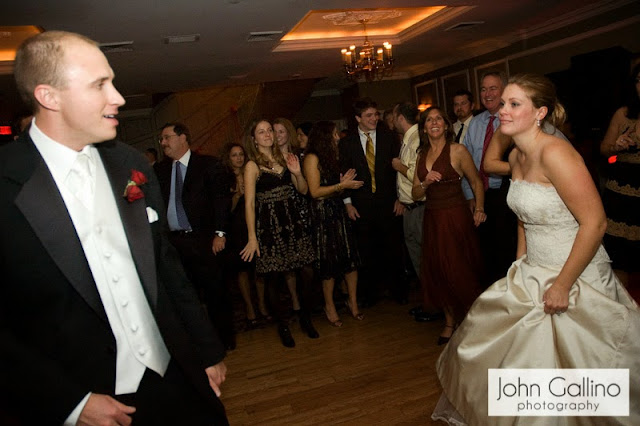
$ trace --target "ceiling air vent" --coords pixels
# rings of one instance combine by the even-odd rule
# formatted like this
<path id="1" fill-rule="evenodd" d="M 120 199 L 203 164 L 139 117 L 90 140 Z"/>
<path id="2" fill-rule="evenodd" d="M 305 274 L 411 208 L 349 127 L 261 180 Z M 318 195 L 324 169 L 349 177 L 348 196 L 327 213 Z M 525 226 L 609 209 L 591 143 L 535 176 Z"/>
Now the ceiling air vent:
<path id="1" fill-rule="evenodd" d="M 123 42 L 100 43 L 99 48 L 105 53 L 133 52 L 133 41 L 121 41 Z"/>
<path id="2" fill-rule="evenodd" d="M 199 41 L 200 37 L 200 34 L 190 34 L 188 35 L 183 35 L 167 36 L 163 38 L 163 42 L 166 44 L 189 43 L 195 42 Z"/>
<path id="3" fill-rule="evenodd" d="M 262 31 L 260 32 L 250 32 L 247 41 L 250 42 L 273 41 L 278 41 L 283 32 L 284 31 Z"/>
<path id="4" fill-rule="evenodd" d="M 450 27 L 444 30 L 447 31 L 458 30 L 462 30 L 477 26 L 478 25 L 484 24 L 484 21 L 471 21 L 467 22 L 461 22 Z"/>

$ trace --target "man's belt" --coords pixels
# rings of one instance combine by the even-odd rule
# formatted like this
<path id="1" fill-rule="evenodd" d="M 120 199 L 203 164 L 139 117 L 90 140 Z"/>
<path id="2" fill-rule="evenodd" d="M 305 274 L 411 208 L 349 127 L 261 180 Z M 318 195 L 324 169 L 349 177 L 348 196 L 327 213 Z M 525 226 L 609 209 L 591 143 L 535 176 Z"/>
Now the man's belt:
<path id="1" fill-rule="evenodd" d="M 409 204 L 403 203 L 403 204 L 408 211 L 409 209 L 409 211 L 413 209 L 423 205 L 424 203 L 424 201 L 416 201 L 416 202 Z"/>

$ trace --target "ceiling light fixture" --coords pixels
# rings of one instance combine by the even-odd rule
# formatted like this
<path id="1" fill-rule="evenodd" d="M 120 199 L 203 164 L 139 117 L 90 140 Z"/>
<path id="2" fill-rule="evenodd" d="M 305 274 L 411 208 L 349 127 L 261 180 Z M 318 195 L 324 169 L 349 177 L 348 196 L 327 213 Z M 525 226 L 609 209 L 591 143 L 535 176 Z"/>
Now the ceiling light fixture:
<path id="1" fill-rule="evenodd" d="M 392 75 L 395 61 L 392 52 L 392 45 L 385 41 L 382 47 L 377 48 L 369 41 L 366 30 L 366 25 L 369 19 L 362 19 L 358 21 L 363 25 L 365 38 L 363 45 L 357 53 L 355 44 L 341 50 L 344 71 L 349 81 L 356 81 L 363 78 L 367 81 L 379 80 Z"/>

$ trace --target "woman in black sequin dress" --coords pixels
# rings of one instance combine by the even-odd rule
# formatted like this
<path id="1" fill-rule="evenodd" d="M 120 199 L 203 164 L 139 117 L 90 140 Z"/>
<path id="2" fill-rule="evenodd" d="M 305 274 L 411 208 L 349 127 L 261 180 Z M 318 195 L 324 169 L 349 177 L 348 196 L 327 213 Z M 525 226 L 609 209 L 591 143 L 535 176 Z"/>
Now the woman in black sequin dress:
<path id="1" fill-rule="evenodd" d="M 339 169 L 337 144 L 340 139 L 334 122 L 320 121 L 312 128 L 304 161 L 304 169 L 311 195 L 313 199 L 311 206 L 311 221 L 314 231 L 314 244 L 316 252 L 315 270 L 322 280 L 325 303 L 325 313 L 330 323 L 337 328 L 343 324 L 336 311 L 333 299 L 335 280 L 344 277 L 347 283 L 348 295 L 348 305 L 354 318 L 361 320 L 365 317 L 359 312 L 356 299 L 357 279 L 358 281 L 357 268 L 360 262 L 352 230 L 341 195 L 343 189 L 357 189 L 364 185 L 362 181 L 355 180 L 355 170 L 351 169 L 344 175 L 340 174 Z"/>
<path id="2" fill-rule="evenodd" d="M 296 346 L 288 326 L 290 316 L 288 307 L 282 302 L 282 275 L 288 276 L 295 274 L 295 270 L 313 262 L 314 254 L 310 236 L 307 231 L 309 217 L 296 201 L 295 191 L 305 194 L 308 190 L 306 180 L 302 174 L 299 159 L 293 154 L 289 153 L 285 159 L 274 140 L 274 133 L 271 123 L 266 120 L 258 120 L 252 125 L 247 133 L 245 148 L 250 160 L 245 167 L 244 179 L 245 185 L 245 211 L 248 233 L 248 243 L 240 253 L 244 261 L 251 261 L 256 254 L 256 272 L 265 276 L 272 311 L 278 322 L 278 329 L 283 345 L 290 347 Z M 301 305 L 300 322 L 302 328 L 311 338 L 319 337 L 311 322 L 308 306 L 308 288 L 300 288 Z"/>

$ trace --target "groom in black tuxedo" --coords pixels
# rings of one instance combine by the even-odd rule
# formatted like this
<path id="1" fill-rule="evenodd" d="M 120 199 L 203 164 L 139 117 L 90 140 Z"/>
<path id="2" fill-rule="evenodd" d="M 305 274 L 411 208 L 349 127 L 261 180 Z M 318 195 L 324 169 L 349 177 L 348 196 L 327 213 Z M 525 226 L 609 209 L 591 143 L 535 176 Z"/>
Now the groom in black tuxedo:
<path id="1" fill-rule="evenodd" d="M 112 140 L 116 135 L 118 109 L 125 101 L 113 85 L 114 73 L 95 42 L 77 34 L 53 31 L 36 35 L 23 43 L 15 58 L 15 78 L 22 97 L 34 110 L 34 120 L 28 133 L 0 149 L 0 260 L 3 275 L 0 287 L 0 408 L 23 424 L 91 425 L 100 424 L 129 425 L 209 425 L 228 424 L 224 409 L 218 397 L 226 373 L 224 349 L 183 272 L 178 257 L 165 237 L 166 221 L 160 189 L 154 174 L 144 157 L 129 146 Z"/>

